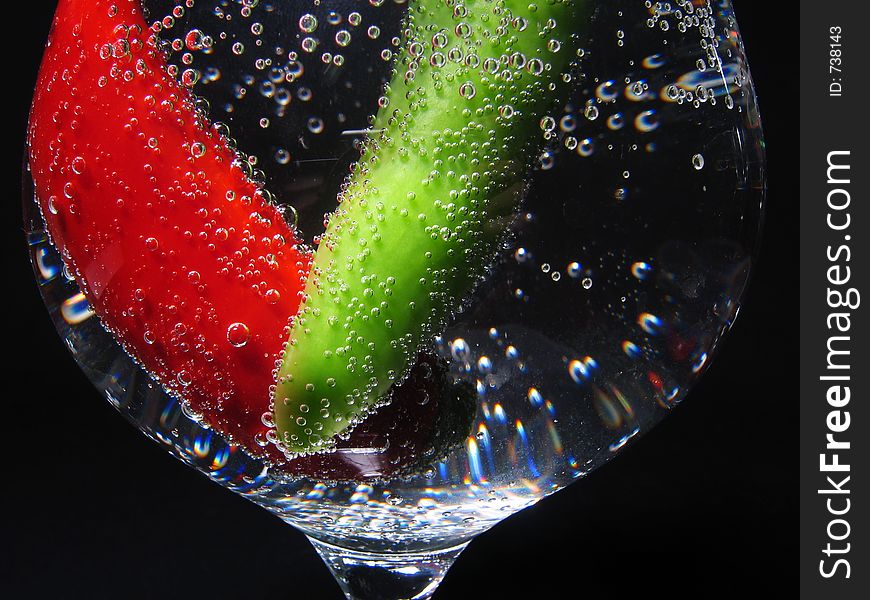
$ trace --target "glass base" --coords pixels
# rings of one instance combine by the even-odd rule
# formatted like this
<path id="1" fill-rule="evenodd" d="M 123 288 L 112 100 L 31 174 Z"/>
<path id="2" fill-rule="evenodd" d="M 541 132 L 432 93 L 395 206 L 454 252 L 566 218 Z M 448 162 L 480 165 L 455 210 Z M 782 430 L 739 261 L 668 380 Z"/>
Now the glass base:
<path id="1" fill-rule="evenodd" d="M 331 571 L 348 600 L 426 600 L 432 596 L 448 570 L 468 544 L 468 542 L 449 548 L 419 553 L 397 553 L 393 554 L 360 552 L 328 544 L 309 537 L 312 544 Z"/>

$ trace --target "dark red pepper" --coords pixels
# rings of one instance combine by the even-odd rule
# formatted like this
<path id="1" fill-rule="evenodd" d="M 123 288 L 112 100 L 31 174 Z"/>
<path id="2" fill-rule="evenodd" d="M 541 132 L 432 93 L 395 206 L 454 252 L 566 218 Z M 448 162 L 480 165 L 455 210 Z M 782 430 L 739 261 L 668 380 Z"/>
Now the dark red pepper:
<path id="1" fill-rule="evenodd" d="M 136 0 L 60 0 L 37 84 L 28 133 L 29 160 L 39 202 L 51 237 L 102 323 L 138 362 L 221 433 L 260 455 L 267 430 L 261 416 L 267 411 L 273 370 L 287 336 L 285 326 L 297 310 L 311 257 L 280 213 L 238 166 L 239 156 L 195 107 L 193 95 L 168 73 L 165 57 Z"/>

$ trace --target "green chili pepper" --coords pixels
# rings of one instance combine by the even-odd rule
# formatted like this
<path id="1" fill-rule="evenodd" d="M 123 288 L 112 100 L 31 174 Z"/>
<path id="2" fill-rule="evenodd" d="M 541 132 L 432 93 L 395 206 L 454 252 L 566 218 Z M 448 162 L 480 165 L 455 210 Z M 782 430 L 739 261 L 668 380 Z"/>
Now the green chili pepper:
<path id="1" fill-rule="evenodd" d="M 389 387 L 403 378 L 419 348 L 440 332 L 493 262 L 499 241 L 508 227 L 525 185 L 523 180 L 543 136 L 540 125 L 576 53 L 578 36 L 585 24 L 584 0 L 464 0 L 411 0 L 401 48 L 370 137 L 343 190 L 319 246 L 279 372 L 274 399 L 275 420 L 282 445 L 288 453 L 307 453 L 323 449 L 388 398 Z"/>

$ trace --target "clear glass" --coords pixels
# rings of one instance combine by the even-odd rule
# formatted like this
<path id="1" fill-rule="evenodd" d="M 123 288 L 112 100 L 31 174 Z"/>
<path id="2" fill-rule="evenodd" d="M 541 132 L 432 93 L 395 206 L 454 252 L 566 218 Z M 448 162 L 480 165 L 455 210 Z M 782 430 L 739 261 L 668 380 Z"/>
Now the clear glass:
<path id="1" fill-rule="evenodd" d="M 458 553 L 475 535 L 598 468 L 680 403 L 707 367 L 736 316 L 757 245 L 765 191 L 764 146 L 752 81 L 733 11 L 728 1 L 655 3 L 638 0 L 596 2 L 569 98 L 541 119 L 540 146 L 516 220 L 487 279 L 469 303 L 431 343 L 431 351 L 448 363 L 450 377 L 475 389 L 476 410 L 471 434 L 452 445 L 444 460 L 419 460 L 413 472 L 384 476 L 384 462 L 393 459 L 390 431 L 375 432 L 366 443 L 338 448 L 335 460 L 355 473 L 351 478 L 328 467 L 302 475 L 268 465 L 206 426 L 132 360 L 94 314 L 49 238 L 30 184 L 25 185 L 25 222 L 35 273 L 51 317 L 73 356 L 103 396 L 148 437 L 206 476 L 272 512 L 310 537 L 350 598 L 369 598 L 373 586 L 392 597 L 429 597 Z M 150 21 L 161 21 L 168 59 L 180 78 L 186 76 L 212 120 L 223 122 L 261 180 L 310 242 L 323 232 L 324 220 L 369 128 L 391 68 L 391 38 L 399 35 L 406 10 L 416 2 L 298 2 L 290 0 L 242 2 L 145 0 Z M 306 53 L 301 23 L 306 14 L 317 18 L 315 51 Z M 211 38 L 209 45 L 171 44 L 194 31 Z"/>

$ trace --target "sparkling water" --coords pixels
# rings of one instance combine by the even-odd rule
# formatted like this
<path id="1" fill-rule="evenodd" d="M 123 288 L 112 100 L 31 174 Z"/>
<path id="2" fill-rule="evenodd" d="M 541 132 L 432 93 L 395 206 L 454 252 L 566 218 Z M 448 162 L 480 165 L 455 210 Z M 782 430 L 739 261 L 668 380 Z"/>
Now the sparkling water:
<path id="1" fill-rule="evenodd" d="M 410 551 L 454 546 L 599 467 L 680 403 L 708 365 L 736 316 L 752 263 L 764 198 L 763 142 L 752 82 L 730 2 L 614 0 L 595 4 L 589 34 L 577 52 L 577 67 L 563 77 L 567 92 L 540 120 L 539 138 L 521 202 L 485 280 L 426 348 L 448 364 L 451 379 L 473 391 L 477 409 L 469 431 L 458 431 L 446 457 L 435 456 L 400 476 L 384 475 L 381 459 L 389 453 L 389 434 L 338 451 L 359 473 L 350 480 L 330 471 L 289 475 L 227 442 L 137 366 L 99 322 L 48 238 L 30 189 L 25 190 L 27 231 L 37 280 L 54 322 L 76 360 L 106 398 L 149 437 L 210 478 L 261 505 L 319 541 L 364 551 Z M 220 122 L 246 160 L 251 177 L 264 183 L 285 216 L 314 245 L 351 166 L 366 144 L 397 54 L 408 2 L 394 0 L 299 2 L 287 0 L 145 0 L 149 21 L 157 23 L 175 75 L 198 95 L 211 120 Z M 456 81 L 457 92 L 467 98 L 478 91 Z M 458 59 L 447 51 L 434 61 Z"/>

